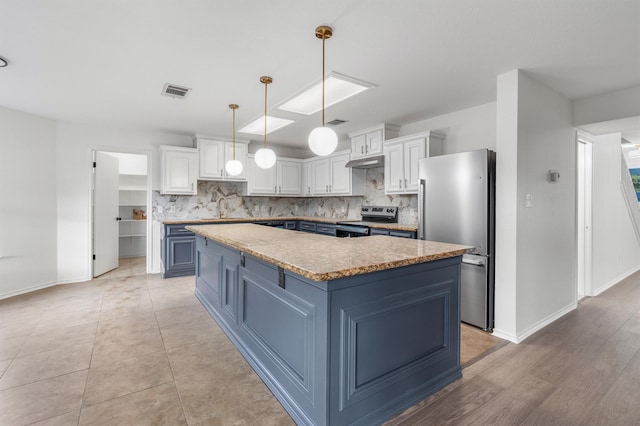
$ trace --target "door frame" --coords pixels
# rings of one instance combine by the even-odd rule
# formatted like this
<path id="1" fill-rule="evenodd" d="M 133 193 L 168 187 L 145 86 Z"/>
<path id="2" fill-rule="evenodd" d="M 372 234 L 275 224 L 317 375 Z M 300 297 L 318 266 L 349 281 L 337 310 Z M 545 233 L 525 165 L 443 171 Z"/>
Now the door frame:
<path id="1" fill-rule="evenodd" d="M 581 297 L 593 295 L 592 281 L 593 249 L 593 167 L 593 154 L 592 150 L 594 139 L 590 134 L 577 130 L 576 135 L 576 256 L 576 300 L 579 301 Z M 584 148 L 584 157 L 581 162 L 579 153 L 582 144 Z M 584 188 L 580 187 L 581 173 L 584 173 Z M 580 276 L 584 277 L 581 283 Z M 583 205 L 579 204 L 582 199 Z M 581 230 L 581 223 L 584 223 Z"/>
<path id="2" fill-rule="evenodd" d="M 146 272 L 149 274 L 153 267 L 153 242 L 152 227 L 153 221 L 150 207 L 152 206 L 152 190 L 153 168 L 153 157 L 154 153 L 152 149 L 139 149 L 124 147 L 92 145 L 88 147 L 88 171 L 90 184 L 88 189 L 89 193 L 88 200 L 88 212 L 90 220 L 88 222 L 88 246 L 91 252 L 88 260 L 89 264 L 88 270 L 91 280 L 93 277 L 93 261 L 92 257 L 94 240 L 93 235 L 93 227 L 94 219 L 93 214 L 94 192 L 94 175 L 93 162 L 97 151 L 103 152 L 120 153 L 143 155 L 147 156 L 147 195 L 146 210 L 147 214 L 146 225 Z"/>

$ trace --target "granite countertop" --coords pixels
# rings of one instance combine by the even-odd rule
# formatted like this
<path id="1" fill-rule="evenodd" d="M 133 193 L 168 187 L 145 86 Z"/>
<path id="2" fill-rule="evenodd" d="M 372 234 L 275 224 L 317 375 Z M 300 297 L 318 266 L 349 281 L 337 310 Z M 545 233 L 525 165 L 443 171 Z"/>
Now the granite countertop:
<path id="1" fill-rule="evenodd" d="M 186 225 L 195 224 L 236 223 L 246 223 L 268 221 L 307 221 L 327 223 L 333 224 L 342 223 L 356 222 L 372 228 L 379 228 L 392 230 L 417 231 L 417 224 L 411 224 L 388 223 L 366 222 L 362 222 L 355 219 L 323 218 L 325 217 L 302 217 L 257 217 L 235 218 L 224 218 L 180 219 L 165 220 L 161 223 L 170 225 L 179 224 L 184 224 Z"/>
<path id="2" fill-rule="evenodd" d="M 432 261 L 461 255 L 469 251 L 472 247 L 430 241 L 381 236 L 372 236 L 365 238 L 341 238 L 249 224 L 210 225 L 190 226 L 186 228 L 200 235 L 315 281 L 327 281 L 372 272 Z"/>

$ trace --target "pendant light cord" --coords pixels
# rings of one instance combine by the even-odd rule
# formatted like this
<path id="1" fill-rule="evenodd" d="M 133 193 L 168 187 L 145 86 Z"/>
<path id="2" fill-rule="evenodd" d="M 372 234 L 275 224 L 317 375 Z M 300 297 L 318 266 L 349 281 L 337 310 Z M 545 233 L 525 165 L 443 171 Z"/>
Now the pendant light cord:
<path id="1" fill-rule="evenodd" d="M 235 107 L 232 111 L 233 113 L 232 126 L 233 153 L 233 160 L 236 160 L 236 155 L 235 136 Z"/>
<path id="2" fill-rule="evenodd" d="M 323 35 L 322 42 L 322 127 L 325 127 L 325 38 Z"/>
<path id="3" fill-rule="evenodd" d="M 267 86 L 268 82 L 265 82 L 265 86 L 264 107 L 264 146 L 266 149 L 267 143 L 266 145 L 267 135 Z"/>

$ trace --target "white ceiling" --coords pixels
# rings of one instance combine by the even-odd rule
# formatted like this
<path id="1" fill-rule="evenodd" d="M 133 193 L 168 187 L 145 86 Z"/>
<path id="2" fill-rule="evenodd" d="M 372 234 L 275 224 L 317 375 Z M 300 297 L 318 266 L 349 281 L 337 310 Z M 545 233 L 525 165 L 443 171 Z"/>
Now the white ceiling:
<path id="1" fill-rule="evenodd" d="M 275 80 L 269 87 L 269 106 L 277 104 L 321 77 L 321 42 L 313 36 L 315 27 L 325 23 L 334 27 L 334 37 L 326 42 L 327 68 L 374 83 L 378 87 L 326 110 L 326 122 L 336 118 L 349 121 L 335 128 L 342 140 L 348 132 L 384 122 L 401 125 L 496 100 L 496 75 L 519 68 L 573 100 L 640 84 L 640 0 L 401 0 L 333 0 L 315 1 L 293 0 L 178 1 L 160 0 L 0 0 L 0 54 L 10 62 L 8 67 L 0 69 L 0 105 L 54 119 L 87 124 L 155 130 L 183 134 L 230 135 L 231 117 L 228 103 L 238 103 L 238 128 L 262 114 L 264 89 L 258 78 L 267 74 Z M 268 136 L 272 144 L 305 147 L 308 132 L 320 123 L 320 112 L 308 117 L 272 110 L 270 114 L 298 121 Z M 159 95 L 165 82 L 193 88 L 187 99 L 173 99 Z"/>

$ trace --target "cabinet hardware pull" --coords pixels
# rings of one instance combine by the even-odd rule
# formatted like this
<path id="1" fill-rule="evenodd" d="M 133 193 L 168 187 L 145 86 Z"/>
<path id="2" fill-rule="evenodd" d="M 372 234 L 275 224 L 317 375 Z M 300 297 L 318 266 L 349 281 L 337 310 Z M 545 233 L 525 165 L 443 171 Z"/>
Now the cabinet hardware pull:
<path id="1" fill-rule="evenodd" d="M 224 169 L 221 169 L 221 171 L 220 175 L 223 176 L 224 174 Z"/>
<path id="2" fill-rule="evenodd" d="M 405 177 L 404 182 L 404 187 L 407 188 L 407 180 Z"/>
<path id="3" fill-rule="evenodd" d="M 364 146 L 361 146 L 361 154 L 364 154 Z"/>
<path id="4" fill-rule="evenodd" d="M 310 186 L 308 186 L 308 193 L 311 193 Z"/>
<path id="5" fill-rule="evenodd" d="M 402 188 L 402 179 L 399 179 L 399 188 Z"/>

